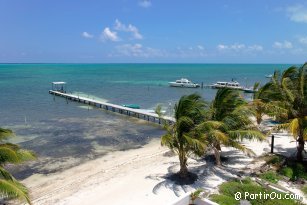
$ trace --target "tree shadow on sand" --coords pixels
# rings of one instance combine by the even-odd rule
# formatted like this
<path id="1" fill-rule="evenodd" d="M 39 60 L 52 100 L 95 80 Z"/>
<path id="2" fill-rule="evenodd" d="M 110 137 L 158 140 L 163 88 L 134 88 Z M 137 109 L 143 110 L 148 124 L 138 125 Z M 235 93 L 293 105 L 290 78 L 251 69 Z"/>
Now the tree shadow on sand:
<path id="1" fill-rule="evenodd" d="M 215 189 L 217 184 L 221 183 L 228 180 L 240 177 L 245 174 L 241 170 L 234 167 L 233 165 L 239 164 L 248 158 L 242 154 L 238 154 L 238 151 L 235 150 L 231 151 L 226 151 L 221 154 L 223 154 L 222 158 L 223 166 L 219 167 L 215 165 L 215 159 L 213 155 L 207 155 L 203 158 L 189 162 L 189 172 L 197 176 L 196 180 L 192 183 L 185 183 L 181 181 L 176 177 L 175 177 L 179 169 L 179 162 L 173 162 L 168 168 L 168 173 L 164 174 L 150 175 L 145 178 L 155 180 L 160 182 L 155 185 L 152 191 L 155 194 L 157 194 L 164 189 L 168 189 L 173 191 L 176 196 L 180 196 L 182 192 L 188 192 L 194 189 L 201 188 L 208 191 L 208 190 Z"/>

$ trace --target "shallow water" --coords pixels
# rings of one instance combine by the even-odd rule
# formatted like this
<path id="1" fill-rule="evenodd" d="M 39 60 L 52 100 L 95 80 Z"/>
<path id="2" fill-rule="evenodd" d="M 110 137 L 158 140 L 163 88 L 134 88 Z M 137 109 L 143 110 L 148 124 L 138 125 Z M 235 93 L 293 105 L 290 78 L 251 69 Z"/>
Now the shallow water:
<path id="1" fill-rule="evenodd" d="M 0 106 L 0 125 L 14 130 L 17 136 L 11 140 L 25 148 L 33 150 L 38 154 L 38 160 L 29 164 L 11 168 L 17 178 L 24 178 L 34 173 L 52 173 L 81 163 L 89 159 L 93 159 L 103 155 L 112 150 L 124 150 L 138 147 L 143 145 L 153 138 L 161 136 L 164 132 L 160 127 L 143 121 L 100 110 L 87 106 L 49 95 L 48 91 L 51 87 L 51 81 L 66 81 L 68 85 L 67 90 L 80 95 L 117 104 L 138 104 L 145 109 L 154 109 L 159 103 L 169 113 L 175 102 L 183 95 L 199 92 L 206 100 L 211 100 L 215 94 L 216 90 L 210 89 L 185 89 L 168 87 L 167 83 L 183 77 L 187 78 L 197 83 L 211 84 L 217 81 L 229 81 L 233 79 L 238 80 L 241 84 L 251 86 L 257 81 L 264 83 L 268 81 L 264 76 L 273 72 L 277 68 L 284 69 L 290 65 L 279 65 L 265 64 L 261 65 L 239 64 L 0 64 L 0 91 L 1 95 Z"/>

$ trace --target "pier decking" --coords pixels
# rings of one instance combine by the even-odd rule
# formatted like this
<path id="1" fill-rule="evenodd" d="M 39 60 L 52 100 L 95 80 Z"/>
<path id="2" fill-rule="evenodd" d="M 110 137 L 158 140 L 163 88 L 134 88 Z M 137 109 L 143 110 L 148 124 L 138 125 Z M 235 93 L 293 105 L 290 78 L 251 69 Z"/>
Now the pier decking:
<path id="1" fill-rule="evenodd" d="M 98 108 L 104 109 L 109 111 L 116 112 L 120 114 L 124 114 L 133 117 L 156 123 L 161 124 L 164 122 L 170 123 L 174 123 L 175 119 L 171 117 L 167 116 L 158 116 L 158 114 L 139 109 L 134 109 L 110 103 L 100 101 L 88 98 L 75 95 L 62 92 L 53 90 L 49 90 L 49 93 L 55 96 L 58 96 L 66 98 L 66 100 L 69 100 L 77 102 L 94 106 Z"/>

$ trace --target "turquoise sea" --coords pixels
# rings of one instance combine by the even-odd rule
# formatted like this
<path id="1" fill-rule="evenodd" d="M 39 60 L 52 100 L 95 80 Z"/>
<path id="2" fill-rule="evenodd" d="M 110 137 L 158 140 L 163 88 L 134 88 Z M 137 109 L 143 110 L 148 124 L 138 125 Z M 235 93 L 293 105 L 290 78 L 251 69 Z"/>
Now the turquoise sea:
<path id="1" fill-rule="evenodd" d="M 87 160 L 101 156 L 113 150 L 123 150 L 142 146 L 151 139 L 162 135 L 163 131 L 159 126 L 100 110 L 72 102 L 67 102 L 63 99 L 51 96 L 48 92 L 53 81 L 64 81 L 68 83 L 67 91 L 118 104 L 138 104 L 145 109 L 154 109 L 158 104 L 162 104 L 164 109 L 169 112 L 176 101 L 183 95 L 197 92 L 210 102 L 217 90 L 209 89 L 170 88 L 168 82 L 185 77 L 197 83 L 211 84 L 217 81 L 228 81 L 235 79 L 245 86 L 251 86 L 257 81 L 263 83 L 268 81 L 265 75 L 273 73 L 275 69 L 284 69 L 292 65 L 278 64 L 0 64 L 0 91 L 1 95 L 0 106 L 0 123 L 1 127 L 13 129 L 17 136 L 12 141 L 28 149 L 34 150 L 38 156 L 38 161 L 12 168 L 13 173 L 20 179 L 24 178 L 34 173 L 52 173 L 81 163 Z"/>

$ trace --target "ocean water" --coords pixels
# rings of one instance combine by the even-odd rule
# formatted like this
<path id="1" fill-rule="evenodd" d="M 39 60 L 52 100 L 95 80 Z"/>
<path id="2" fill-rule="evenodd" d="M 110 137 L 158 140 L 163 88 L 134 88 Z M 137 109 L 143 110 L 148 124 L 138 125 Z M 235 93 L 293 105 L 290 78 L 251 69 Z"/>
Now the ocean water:
<path id="1" fill-rule="evenodd" d="M 64 99 L 47 94 L 53 81 L 64 81 L 68 83 L 67 91 L 118 104 L 138 104 L 145 109 L 154 109 L 158 104 L 162 105 L 164 110 L 169 112 L 176 101 L 183 95 L 197 92 L 209 101 L 214 97 L 216 90 L 212 89 L 203 89 L 173 88 L 168 86 L 168 82 L 185 77 L 197 83 L 211 84 L 217 81 L 228 81 L 235 79 L 245 86 L 251 86 L 256 82 L 264 83 L 269 80 L 264 75 L 273 73 L 276 68 L 282 70 L 292 65 L 278 64 L 0 64 L 0 91 L 1 95 L 0 106 L 0 126 L 13 129 L 16 135 L 11 141 L 34 151 L 38 154 L 38 161 L 12 168 L 14 175 L 21 179 L 35 173 L 52 173 L 81 163 L 87 160 L 96 158 L 114 150 L 122 150 L 139 147 L 147 143 L 150 139 L 160 137 L 164 132 L 159 126 L 139 120 L 93 108 L 72 102 L 68 102 Z"/>

